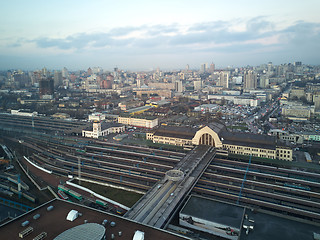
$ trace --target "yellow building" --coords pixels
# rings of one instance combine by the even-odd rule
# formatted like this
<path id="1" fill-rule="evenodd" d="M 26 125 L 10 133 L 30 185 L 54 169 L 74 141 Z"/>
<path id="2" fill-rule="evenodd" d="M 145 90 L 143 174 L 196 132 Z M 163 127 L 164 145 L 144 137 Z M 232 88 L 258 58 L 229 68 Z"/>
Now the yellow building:
<path id="1" fill-rule="evenodd" d="M 123 125 L 128 125 L 138 127 L 147 128 L 151 129 L 157 126 L 158 126 L 158 118 L 150 117 L 146 117 L 134 116 L 136 117 L 130 116 L 119 116 L 118 119 L 118 123 L 125 124 Z"/>
<path id="2" fill-rule="evenodd" d="M 242 155 L 251 155 L 255 157 L 292 161 L 292 149 L 277 141 L 275 137 L 264 135 L 245 133 L 235 133 L 227 131 L 224 125 L 219 123 L 212 123 L 206 126 L 198 128 L 164 126 L 162 126 L 154 131 L 147 133 L 146 138 L 156 143 L 160 143 L 165 144 L 181 146 L 204 145 L 209 145 L 214 147 L 228 150 L 230 153 Z"/>
<path id="3" fill-rule="evenodd" d="M 142 107 L 133 108 L 129 110 L 127 110 L 125 111 L 131 115 L 136 115 L 141 114 L 146 111 L 150 109 L 151 108 L 153 107 L 151 106 L 140 106 Z"/>

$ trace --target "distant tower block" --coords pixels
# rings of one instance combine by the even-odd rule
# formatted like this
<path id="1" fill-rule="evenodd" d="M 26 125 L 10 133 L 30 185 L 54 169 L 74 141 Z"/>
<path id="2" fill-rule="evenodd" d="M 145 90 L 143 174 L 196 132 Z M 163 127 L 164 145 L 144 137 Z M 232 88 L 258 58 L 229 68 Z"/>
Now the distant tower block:
<path id="1" fill-rule="evenodd" d="M 184 173 L 180 170 L 170 170 L 166 172 L 166 178 L 169 180 L 176 182 L 183 180 L 184 176 Z"/>
<path id="2" fill-rule="evenodd" d="M 212 73 L 215 71 L 215 65 L 216 64 L 212 63 L 211 62 L 209 72 Z"/>

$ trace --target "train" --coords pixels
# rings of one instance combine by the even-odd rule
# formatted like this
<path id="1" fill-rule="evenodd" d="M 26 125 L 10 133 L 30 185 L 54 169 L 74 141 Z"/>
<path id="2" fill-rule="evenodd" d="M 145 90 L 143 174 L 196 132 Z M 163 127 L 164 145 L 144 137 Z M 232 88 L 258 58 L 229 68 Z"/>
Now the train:
<path id="1" fill-rule="evenodd" d="M 299 184 L 293 184 L 295 183 L 289 184 L 290 183 L 285 183 L 284 185 L 285 187 L 289 187 L 293 188 L 300 189 L 308 191 L 312 190 L 309 188 L 311 187 L 305 186 L 303 186 Z"/>
<path id="2" fill-rule="evenodd" d="M 62 191 L 67 194 L 68 194 L 73 197 L 80 201 L 83 199 L 82 195 L 62 185 L 58 185 L 58 189 Z"/>
<path id="3" fill-rule="evenodd" d="M 61 199 L 66 200 L 68 200 L 68 196 L 63 192 L 64 191 L 58 190 L 58 195 Z"/>
<path id="4" fill-rule="evenodd" d="M 95 203 L 104 207 L 107 207 L 108 205 L 109 204 L 99 199 L 96 199 Z"/>

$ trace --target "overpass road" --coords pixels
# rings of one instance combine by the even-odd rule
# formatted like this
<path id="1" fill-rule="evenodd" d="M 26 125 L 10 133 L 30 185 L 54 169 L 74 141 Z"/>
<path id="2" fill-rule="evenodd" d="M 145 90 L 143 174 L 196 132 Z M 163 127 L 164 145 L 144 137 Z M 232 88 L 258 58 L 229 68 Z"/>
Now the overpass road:
<path id="1" fill-rule="evenodd" d="M 125 214 L 125 217 L 141 223 L 153 226 L 159 228 L 164 228 L 174 214 L 176 210 L 187 196 L 202 174 L 215 156 L 215 149 L 208 146 L 197 146 L 194 150 L 190 151 L 176 166 L 173 170 L 168 171 L 165 177 L 156 184 Z"/>

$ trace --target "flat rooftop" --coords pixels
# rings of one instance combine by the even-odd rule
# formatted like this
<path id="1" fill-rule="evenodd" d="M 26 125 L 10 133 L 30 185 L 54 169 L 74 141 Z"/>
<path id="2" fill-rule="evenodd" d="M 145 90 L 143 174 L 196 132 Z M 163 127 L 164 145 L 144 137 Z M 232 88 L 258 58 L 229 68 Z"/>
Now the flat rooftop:
<path id="1" fill-rule="evenodd" d="M 236 228 L 241 229 L 241 224 L 244 213 L 244 207 L 242 207 L 225 203 L 206 198 L 195 196 L 191 196 L 188 201 L 184 207 L 181 211 L 181 213 L 209 221 L 225 225 Z"/>
<path id="2" fill-rule="evenodd" d="M 219 223 L 233 227 L 240 227 L 240 240 L 285 240 L 299 239 L 308 240 L 314 240 L 314 233 L 320 234 L 320 223 L 314 224 L 314 225 L 307 222 L 297 221 L 281 215 L 273 215 L 259 211 L 253 211 L 250 209 L 206 198 L 195 196 L 191 196 L 191 197 L 185 206 L 181 211 L 181 213 L 196 217 L 210 221 Z M 248 220 L 254 220 L 254 229 L 249 231 L 247 236 L 246 231 L 241 225 L 243 214 L 248 216 Z M 246 220 L 244 220 L 245 225 Z"/>
<path id="3" fill-rule="evenodd" d="M 1 226 L 0 227 L 0 233 L 1 239 L 20 239 L 18 234 L 29 226 L 33 227 L 33 232 L 23 239 L 29 240 L 34 238 L 42 232 L 47 232 L 47 239 L 53 239 L 63 232 L 76 226 L 84 224 L 85 220 L 89 223 L 95 223 L 102 224 L 103 220 L 107 218 L 108 222 L 105 226 L 107 239 L 111 239 L 111 234 L 114 234 L 116 238 L 119 238 L 123 240 L 132 240 L 135 231 L 138 230 L 145 232 L 145 239 L 155 239 L 178 240 L 189 239 L 158 229 L 157 229 L 128 220 L 122 217 L 104 212 L 80 205 L 57 199 L 55 199 Z M 65 219 L 71 210 L 75 210 L 83 214 L 72 222 Z M 28 221 L 30 222 L 28 226 L 22 227 L 21 223 Z M 41 214 L 39 218 L 35 220 L 32 217 L 37 214 Z M 53 206 L 52 211 L 47 211 L 47 206 Z M 115 226 L 110 226 L 111 221 L 116 222 Z M 118 237 L 118 232 L 122 232 L 122 236 Z"/>
<path id="4" fill-rule="evenodd" d="M 271 240 L 291 240 L 293 239 L 314 240 L 313 236 L 313 232 L 320 233 L 320 227 L 313 225 L 292 220 L 278 216 L 257 212 L 253 213 L 250 209 L 246 209 L 246 214 L 248 215 L 249 219 L 253 219 L 255 221 L 254 226 L 254 231 L 251 230 L 247 236 L 246 234 L 246 230 L 242 228 L 241 233 L 240 240 Z"/>

